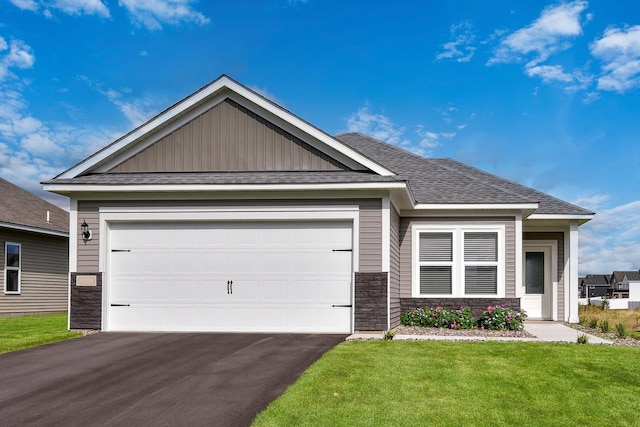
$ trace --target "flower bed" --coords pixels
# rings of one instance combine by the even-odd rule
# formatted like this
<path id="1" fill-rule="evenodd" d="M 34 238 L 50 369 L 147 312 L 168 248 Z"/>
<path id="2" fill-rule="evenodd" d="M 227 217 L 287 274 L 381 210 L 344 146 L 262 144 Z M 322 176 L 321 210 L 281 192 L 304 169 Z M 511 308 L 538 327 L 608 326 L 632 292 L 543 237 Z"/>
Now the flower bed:
<path id="1" fill-rule="evenodd" d="M 501 306 L 488 306 L 479 320 L 472 319 L 470 308 L 466 307 L 462 307 L 453 310 L 441 307 L 431 308 L 418 308 L 403 314 L 401 319 L 402 325 L 411 327 L 434 328 L 438 328 L 454 330 L 465 330 L 474 329 L 498 331 L 508 330 L 509 331 L 524 331 L 524 322 L 528 315 L 523 311 L 517 311 Z"/>

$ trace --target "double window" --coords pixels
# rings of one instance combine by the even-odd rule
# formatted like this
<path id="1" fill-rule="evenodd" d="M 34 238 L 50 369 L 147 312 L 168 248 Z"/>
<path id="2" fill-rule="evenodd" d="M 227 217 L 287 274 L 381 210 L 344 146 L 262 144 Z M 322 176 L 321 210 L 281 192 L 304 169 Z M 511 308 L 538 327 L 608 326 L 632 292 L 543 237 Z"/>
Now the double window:
<path id="1" fill-rule="evenodd" d="M 5 263 L 4 282 L 5 288 L 4 290 L 5 294 L 20 294 L 21 262 L 21 245 L 16 243 L 11 243 L 7 242 L 5 245 Z"/>
<path id="2" fill-rule="evenodd" d="M 436 296 L 504 296 L 504 226 L 454 226 L 450 227 L 414 226 L 413 231 L 414 252 L 413 293 L 415 297 Z"/>

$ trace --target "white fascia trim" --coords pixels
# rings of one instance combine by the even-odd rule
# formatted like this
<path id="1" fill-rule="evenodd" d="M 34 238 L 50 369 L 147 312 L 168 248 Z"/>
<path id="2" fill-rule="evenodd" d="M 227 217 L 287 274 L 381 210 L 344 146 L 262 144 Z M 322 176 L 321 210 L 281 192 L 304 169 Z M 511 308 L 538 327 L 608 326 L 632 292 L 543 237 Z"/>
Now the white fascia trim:
<path id="1" fill-rule="evenodd" d="M 16 224 L 4 222 L 0 222 L 0 228 L 6 228 L 21 231 L 32 232 L 40 234 L 55 236 L 60 237 L 69 237 L 69 233 L 65 232 L 58 231 L 52 230 L 48 230 L 36 227 Z"/>
<path id="2" fill-rule="evenodd" d="M 534 210 L 538 208 L 538 203 L 532 204 L 417 204 L 414 206 L 414 210 L 521 210 L 532 209 Z"/>
<path id="3" fill-rule="evenodd" d="M 184 100 L 180 103 L 107 148 L 68 170 L 58 177 L 60 179 L 73 178 L 85 172 L 110 157 L 118 153 L 132 143 L 192 108 L 217 92 L 227 89 L 235 93 L 313 137 L 319 140 L 338 152 L 352 159 L 366 168 L 384 176 L 391 176 L 395 174 L 346 146 L 335 139 L 271 102 L 233 81 L 227 77 L 223 76 L 203 89 Z"/>
<path id="4" fill-rule="evenodd" d="M 198 184 L 186 185 L 174 184 L 166 185 L 162 184 L 144 185 L 95 185 L 91 184 L 87 185 L 71 184 L 48 184 L 44 185 L 44 190 L 56 193 L 97 192 L 196 192 L 218 191 L 220 192 L 237 191 L 287 191 L 310 190 L 377 190 L 400 189 L 407 187 L 404 182 L 393 182 L 389 183 L 352 183 L 308 184 Z"/>
<path id="5" fill-rule="evenodd" d="M 595 215 L 579 215 L 557 214 L 532 214 L 526 219 L 535 220 L 577 220 L 588 221 L 594 219 Z"/>

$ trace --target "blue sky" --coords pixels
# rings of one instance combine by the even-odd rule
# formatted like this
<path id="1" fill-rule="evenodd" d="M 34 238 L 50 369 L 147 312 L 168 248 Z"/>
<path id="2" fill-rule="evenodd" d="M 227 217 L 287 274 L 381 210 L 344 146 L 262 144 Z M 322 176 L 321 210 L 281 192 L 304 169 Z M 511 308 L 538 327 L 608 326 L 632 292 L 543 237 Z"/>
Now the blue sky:
<path id="1" fill-rule="evenodd" d="M 480 0 L 391 2 L 387 1 L 273 0 L 236 2 L 173 0 L 0 0 L 0 176 L 63 206 L 67 201 L 43 192 L 39 182 L 47 180 L 224 73 L 267 96 L 330 134 L 356 130 L 430 157 L 450 157 L 597 211 L 596 219 L 580 228 L 580 274 L 640 268 L 640 9 L 638 1 L 536 1 Z"/>

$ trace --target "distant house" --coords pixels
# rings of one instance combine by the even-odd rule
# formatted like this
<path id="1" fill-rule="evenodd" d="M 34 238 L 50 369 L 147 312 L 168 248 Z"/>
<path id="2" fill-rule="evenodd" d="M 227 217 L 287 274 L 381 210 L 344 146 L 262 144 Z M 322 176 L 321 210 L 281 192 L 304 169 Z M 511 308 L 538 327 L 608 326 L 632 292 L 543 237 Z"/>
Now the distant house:
<path id="1" fill-rule="evenodd" d="M 611 277 L 611 284 L 609 294 L 612 298 L 630 298 L 630 286 L 636 284 L 640 287 L 640 271 L 614 271 Z M 640 301 L 640 293 L 635 301 Z"/>
<path id="2" fill-rule="evenodd" d="M 585 298 L 587 297 L 586 293 L 586 289 L 584 283 L 584 277 L 579 277 L 578 280 L 578 298 Z"/>
<path id="3" fill-rule="evenodd" d="M 64 210 L 0 178 L 0 248 L 2 252 L 0 262 L 1 273 L 0 282 L 0 315 L 65 311 L 68 303 L 68 240 L 69 214 Z"/>
<path id="4" fill-rule="evenodd" d="M 610 276 L 605 274 L 587 274 L 583 280 L 583 286 L 586 298 L 599 297 L 603 297 L 608 295 L 608 291 L 610 286 Z"/>

